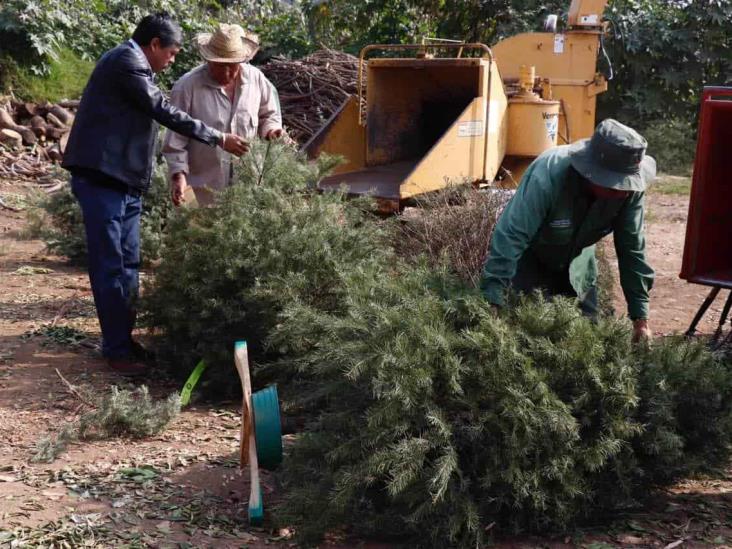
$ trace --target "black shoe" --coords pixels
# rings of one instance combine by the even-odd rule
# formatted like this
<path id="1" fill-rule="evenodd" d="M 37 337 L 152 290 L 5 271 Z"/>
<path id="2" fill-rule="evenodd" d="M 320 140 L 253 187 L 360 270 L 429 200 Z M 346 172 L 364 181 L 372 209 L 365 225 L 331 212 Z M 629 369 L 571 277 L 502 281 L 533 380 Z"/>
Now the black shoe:
<path id="1" fill-rule="evenodd" d="M 145 365 L 131 359 L 119 358 L 114 359 L 108 359 L 108 364 L 111 369 L 122 376 L 134 378 L 143 377 L 148 373 L 149 369 Z"/>

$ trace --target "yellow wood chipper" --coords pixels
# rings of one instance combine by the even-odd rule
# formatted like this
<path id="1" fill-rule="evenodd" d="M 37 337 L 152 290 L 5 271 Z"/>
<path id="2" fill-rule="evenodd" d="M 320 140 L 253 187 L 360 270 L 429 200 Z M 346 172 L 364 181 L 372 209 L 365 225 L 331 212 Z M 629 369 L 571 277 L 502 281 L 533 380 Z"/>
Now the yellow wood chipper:
<path id="1" fill-rule="evenodd" d="M 607 79 L 596 69 L 605 27 L 602 16 L 607 0 L 572 0 L 566 30 L 518 34 L 499 42 L 490 48 L 482 44 L 431 42 L 409 45 L 370 45 L 360 53 L 358 94 L 349 98 L 303 148 L 311 158 L 323 152 L 342 155 L 346 162 L 320 184 L 323 189 L 345 187 L 351 195 L 373 195 L 385 210 L 397 210 L 410 198 L 457 183 L 492 183 L 500 180 L 503 186 L 515 186 L 529 163 L 546 149 L 591 136 L 595 125 L 596 96 L 607 89 Z M 393 56 L 367 59 L 375 51 L 389 51 Z M 435 57 L 433 52 L 453 51 L 451 57 Z M 394 51 L 410 56 L 393 57 Z"/>

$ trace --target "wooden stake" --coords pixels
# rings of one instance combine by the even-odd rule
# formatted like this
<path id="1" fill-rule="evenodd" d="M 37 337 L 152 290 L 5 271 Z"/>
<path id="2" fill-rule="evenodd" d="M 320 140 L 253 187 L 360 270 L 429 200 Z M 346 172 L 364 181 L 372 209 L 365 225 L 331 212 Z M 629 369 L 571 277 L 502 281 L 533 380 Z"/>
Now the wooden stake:
<path id="1" fill-rule="evenodd" d="M 261 496 L 261 489 L 253 418 L 252 399 L 252 390 L 248 359 L 248 352 L 246 342 L 240 341 L 235 344 L 235 364 L 241 381 L 243 397 L 240 451 L 240 465 L 242 469 L 248 462 L 250 471 L 250 483 L 249 516 L 250 522 L 256 524 L 260 523 L 263 517 L 263 504 Z"/>

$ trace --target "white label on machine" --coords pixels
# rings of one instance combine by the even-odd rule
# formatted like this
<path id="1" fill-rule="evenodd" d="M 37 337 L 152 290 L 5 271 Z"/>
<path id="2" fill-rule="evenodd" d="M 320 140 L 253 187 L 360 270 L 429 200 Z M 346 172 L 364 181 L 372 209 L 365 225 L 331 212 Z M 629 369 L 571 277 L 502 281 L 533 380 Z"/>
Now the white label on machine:
<path id="1" fill-rule="evenodd" d="M 558 114 L 552 113 L 544 113 L 543 116 L 548 136 L 553 141 L 555 141 L 558 131 L 558 123 L 559 119 Z"/>
<path id="2" fill-rule="evenodd" d="M 597 14 L 591 14 L 589 15 L 584 15 L 580 16 L 579 24 L 582 25 L 593 26 L 597 26 L 599 18 Z"/>
<path id="3" fill-rule="evenodd" d="M 458 137 L 470 137 L 483 135 L 483 120 L 473 120 L 459 123 L 458 128 Z"/>
<path id="4" fill-rule="evenodd" d="M 554 54 L 560 54 L 564 52 L 564 48 L 565 36 L 562 34 L 555 34 L 554 39 Z"/>

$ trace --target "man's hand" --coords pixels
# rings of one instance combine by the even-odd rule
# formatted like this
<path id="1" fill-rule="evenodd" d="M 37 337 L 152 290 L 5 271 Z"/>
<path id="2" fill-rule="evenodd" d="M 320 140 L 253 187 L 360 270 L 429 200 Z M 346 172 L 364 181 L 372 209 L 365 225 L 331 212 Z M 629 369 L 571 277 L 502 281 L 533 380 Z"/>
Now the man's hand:
<path id="1" fill-rule="evenodd" d="M 185 173 L 180 172 L 173 175 L 171 183 L 171 196 L 174 206 L 178 207 L 185 202 L 185 198 L 184 194 L 187 187 L 187 179 Z"/>
<path id="2" fill-rule="evenodd" d="M 632 341 L 635 343 L 646 341 L 645 342 L 652 340 L 652 333 L 648 325 L 647 319 L 638 319 L 633 321 L 633 330 Z"/>
<path id="3" fill-rule="evenodd" d="M 222 140 L 221 146 L 225 151 L 237 156 L 241 156 L 249 151 L 251 145 L 245 139 L 235 134 L 224 134 Z"/>
<path id="4" fill-rule="evenodd" d="M 286 145 L 291 146 L 297 146 L 297 143 L 281 128 L 276 128 L 278 129 L 273 129 L 267 132 L 265 139 L 269 141 L 279 140 Z"/>
<path id="5" fill-rule="evenodd" d="M 268 131 L 265 137 L 266 140 L 273 140 L 281 138 L 284 134 L 284 130 L 281 128 L 277 128 Z"/>

